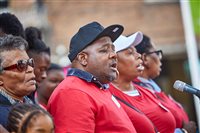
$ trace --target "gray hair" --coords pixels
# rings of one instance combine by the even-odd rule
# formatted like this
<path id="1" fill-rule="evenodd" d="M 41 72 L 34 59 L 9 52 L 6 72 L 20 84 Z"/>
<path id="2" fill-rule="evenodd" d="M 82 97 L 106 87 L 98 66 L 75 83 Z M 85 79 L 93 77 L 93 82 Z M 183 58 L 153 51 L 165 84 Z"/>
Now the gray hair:
<path id="1" fill-rule="evenodd" d="M 22 38 L 22 37 L 10 35 L 5 35 L 1 37 L 0 38 L 0 66 L 1 68 L 2 64 L 3 61 L 1 53 L 5 51 L 18 50 L 16 49 L 21 50 L 25 50 L 25 52 L 28 48 L 28 44 L 27 41 Z"/>
<path id="2" fill-rule="evenodd" d="M 18 49 L 21 50 L 27 50 L 28 46 L 28 44 L 22 37 L 10 35 L 5 35 L 1 37 L 0 38 L 0 52 L 12 50 Z"/>

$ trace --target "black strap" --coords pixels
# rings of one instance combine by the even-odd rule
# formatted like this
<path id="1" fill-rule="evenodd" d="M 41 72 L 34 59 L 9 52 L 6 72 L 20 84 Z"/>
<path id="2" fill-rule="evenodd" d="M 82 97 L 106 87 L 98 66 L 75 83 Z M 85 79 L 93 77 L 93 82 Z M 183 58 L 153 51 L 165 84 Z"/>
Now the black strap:
<path id="1" fill-rule="evenodd" d="M 129 107 L 133 109 L 139 113 L 145 115 L 146 116 L 143 112 L 138 109 L 126 101 L 122 99 L 117 96 L 113 95 L 116 99 L 120 101 Z M 159 133 L 157 129 L 149 118 L 147 117 L 154 127 L 155 132 L 158 133 Z"/>
<path id="2" fill-rule="evenodd" d="M 120 98 L 117 96 L 113 95 L 115 98 L 123 103 L 133 109 L 139 113 L 144 114 L 143 112 L 142 112 L 138 109 L 124 100 Z"/>

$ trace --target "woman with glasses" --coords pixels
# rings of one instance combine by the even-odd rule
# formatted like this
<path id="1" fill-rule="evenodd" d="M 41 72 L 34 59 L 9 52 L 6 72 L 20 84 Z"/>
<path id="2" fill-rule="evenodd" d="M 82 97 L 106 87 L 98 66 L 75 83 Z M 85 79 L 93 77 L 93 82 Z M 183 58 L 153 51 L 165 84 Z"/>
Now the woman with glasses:
<path id="1" fill-rule="evenodd" d="M 109 89 L 111 92 L 120 103 L 128 115 L 132 122 L 138 133 L 173 133 L 175 129 L 175 120 L 171 112 L 159 102 L 151 92 L 145 89 L 144 88 L 133 83 L 132 80 L 141 74 L 144 68 L 142 65 L 141 54 L 137 53 L 135 46 L 139 44 L 142 40 L 142 35 L 140 35 L 141 37 L 135 37 L 134 41 L 130 41 L 131 39 L 130 38 L 132 35 L 128 37 L 122 37 L 125 39 L 123 39 L 119 37 L 114 43 L 118 61 L 117 68 L 119 72 L 119 74 L 118 79 L 112 82 Z M 148 130 L 147 126 L 149 126 L 144 122 L 146 121 L 140 121 L 141 118 L 138 117 L 139 114 L 145 116 L 149 123 L 153 128 L 153 130 Z"/>
<path id="2" fill-rule="evenodd" d="M 30 99 L 25 95 L 27 95 L 34 91 L 36 88 L 35 86 L 36 84 L 34 72 L 34 63 L 33 59 L 28 56 L 26 52 L 28 45 L 26 41 L 20 37 L 18 37 L 10 35 L 5 35 L 2 37 L 0 37 L 0 124 L 1 124 L 5 127 L 6 127 L 7 119 L 9 111 L 11 106 L 17 103 L 32 103 Z"/>
<path id="3" fill-rule="evenodd" d="M 142 72 L 141 76 L 134 80 L 135 83 L 146 88 L 150 90 L 161 103 L 171 111 L 176 121 L 176 128 L 178 128 L 174 131 L 177 133 L 188 131 L 190 133 L 195 133 L 195 129 L 196 127 L 194 122 L 190 122 L 186 113 L 179 103 L 178 103 L 164 93 L 161 89 L 152 79 L 153 79 L 159 76 L 161 71 L 161 64 L 162 66 L 161 60 L 163 55 L 162 50 L 157 50 L 153 44 L 152 43 L 149 37 L 145 35 L 143 35 L 143 40 L 135 47 L 138 53 L 140 53 L 142 56 L 143 63 L 144 69 L 143 74 Z"/>

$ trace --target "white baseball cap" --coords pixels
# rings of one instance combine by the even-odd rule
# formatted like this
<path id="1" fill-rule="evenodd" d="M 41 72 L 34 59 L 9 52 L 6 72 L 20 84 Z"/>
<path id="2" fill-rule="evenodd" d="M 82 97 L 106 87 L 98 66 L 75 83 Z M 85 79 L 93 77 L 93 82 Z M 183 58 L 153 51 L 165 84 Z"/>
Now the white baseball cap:
<path id="1" fill-rule="evenodd" d="M 131 46 L 133 45 L 134 46 L 138 45 L 142 40 L 143 39 L 143 35 L 142 32 L 139 31 L 133 34 L 128 37 L 121 35 L 118 37 L 116 41 L 113 42 L 115 43 L 113 43 L 115 47 L 115 51 L 118 52 L 122 50 L 126 49 Z"/>

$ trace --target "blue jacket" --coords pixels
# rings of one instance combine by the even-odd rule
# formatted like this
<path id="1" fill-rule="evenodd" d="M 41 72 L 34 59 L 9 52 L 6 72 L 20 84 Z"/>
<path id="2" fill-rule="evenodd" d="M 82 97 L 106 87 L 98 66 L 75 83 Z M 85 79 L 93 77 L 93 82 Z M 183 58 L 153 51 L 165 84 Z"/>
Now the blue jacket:
<path id="1" fill-rule="evenodd" d="M 10 109 L 12 105 L 6 97 L 4 97 L 0 92 L 0 124 L 6 128 L 7 120 Z"/>
<path id="2" fill-rule="evenodd" d="M 1 90 L 0 93 L 1 91 L 0 96 L 0 123 L 3 127 L 7 128 L 7 125 L 8 117 L 11 107 L 15 104 L 20 102 L 16 100 L 15 100 L 9 96 L 4 91 L 4 95 Z M 32 104 L 33 103 L 26 95 L 24 98 L 24 102 L 23 100 L 24 103 L 28 103 Z"/>

